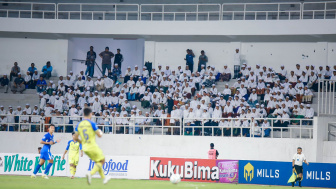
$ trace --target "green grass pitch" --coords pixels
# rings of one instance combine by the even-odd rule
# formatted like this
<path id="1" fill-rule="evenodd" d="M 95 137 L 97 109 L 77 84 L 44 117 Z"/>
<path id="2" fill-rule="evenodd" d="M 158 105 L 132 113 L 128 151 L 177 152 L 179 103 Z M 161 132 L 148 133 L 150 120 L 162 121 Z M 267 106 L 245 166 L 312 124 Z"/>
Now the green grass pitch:
<path id="1" fill-rule="evenodd" d="M 168 181 L 139 180 L 112 179 L 105 185 L 102 184 L 102 179 L 92 179 L 92 183 L 91 186 L 88 186 L 85 178 L 78 178 L 72 179 L 65 177 L 50 177 L 49 180 L 43 179 L 39 176 L 35 179 L 31 179 L 30 176 L 12 176 L 2 175 L 0 178 L 0 188 L 3 189 L 84 189 L 88 188 L 101 189 L 106 189 L 110 188 L 117 189 L 178 189 L 186 188 L 197 189 L 263 189 L 272 188 L 273 189 L 290 188 L 285 186 L 269 186 L 255 185 L 233 184 L 210 183 L 190 182 L 181 182 L 177 184 L 173 184 Z"/>

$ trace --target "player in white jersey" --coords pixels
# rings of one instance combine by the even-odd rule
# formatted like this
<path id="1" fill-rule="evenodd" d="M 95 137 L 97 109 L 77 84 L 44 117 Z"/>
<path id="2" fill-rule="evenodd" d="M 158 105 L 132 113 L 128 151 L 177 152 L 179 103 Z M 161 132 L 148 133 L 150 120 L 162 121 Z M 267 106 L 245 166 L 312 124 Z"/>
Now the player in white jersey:
<path id="1" fill-rule="evenodd" d="M 303 178 L 303 166 L 302 168 L 303 162 L 309 165 L 309 164 L 306 160 L 306 158 L 304 154 L 302 152 L 302 148 L 300 147 L 297 148 L 297 152 L 298 153 L 294 154 L 292 161 L 293 172 L 295 172 L 296 170 L 297 175 L 298 175 L 296 180 L 295 181 L 295 182 L 292 182 L 292 186 L 293 188 L 296 181 L 299 181 L 299 185 L 301 188 L 301 182 Z"/>

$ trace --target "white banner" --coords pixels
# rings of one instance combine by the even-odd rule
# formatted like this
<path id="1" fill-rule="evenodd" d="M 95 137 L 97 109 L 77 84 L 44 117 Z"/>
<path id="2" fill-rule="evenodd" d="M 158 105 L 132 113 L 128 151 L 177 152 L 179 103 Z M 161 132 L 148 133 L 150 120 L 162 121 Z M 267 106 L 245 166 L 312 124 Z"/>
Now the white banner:
<path id="1" fill-rule="evenodd" d="M 105 156 L 105 163 L 103 166 L 104 174 L 112 178 L 125 179 L 149 179 L 149 169 L 150 157 L 124 156 Z M 39 162 L 40 154 L 31 154 L 9 153 L 0 153 L 0 175 L 4 174 L 19 175 L 30 175 L 34 172 L 35 167 Z M 49 172 L 49 176 L 70 176 L 70 172 L 67 158 L 67 156 L 65 160 L 62 160 L 62 155 L 58 154 L 54 154 L 54 163 Z M 88 158 L 89 157 L 85 155 L 79 158 L 79 162 L 77 168 L 76 177 L 84 177 L 86 173 L 92 170 L 94 163 Z M 39 175 L 45 171 L 47 161 L 41 168 L 37 175 Z M 98 178 L 98 173 L 93 176 Z"/>
<path id="2" fill-rule="evenodd" d="M 2 174 L 21 175 L 31 175 L 39 161 L 40 154 L 30 154 L 10 153 L 0 153 L 0 175 Z M 52 167 L 50 168 L 49 173 L 50 176 L 67 176 L 67 171 L 69 167 L 67 163 L 67 160 L 62 160 L 62 156 L 59 154 L 54 154 L 54 163 Z M 39 174 L 43 173 L 48 163 L 49 162 L 45 162 L 45 163 L 40 169 L 38 173 Z"/>
<path id="3" fill-rule="evenodd" d="M 150 159 L 149 157 L 133 156 L 105 156 L 105 164 L 103 165 L 104 173 L 112 178 L 125 179 L 149 179 L 149 165 Z M 92 170 L 93 166 L 94 166 L 94 162 L 85 155 L 81 159 L 80 157 L 79 163 L 77 167 L 77 172 L 75 176 L 84 177 L 87 172 Z M 93 177 L 98 177 L 98 174 Z"/>

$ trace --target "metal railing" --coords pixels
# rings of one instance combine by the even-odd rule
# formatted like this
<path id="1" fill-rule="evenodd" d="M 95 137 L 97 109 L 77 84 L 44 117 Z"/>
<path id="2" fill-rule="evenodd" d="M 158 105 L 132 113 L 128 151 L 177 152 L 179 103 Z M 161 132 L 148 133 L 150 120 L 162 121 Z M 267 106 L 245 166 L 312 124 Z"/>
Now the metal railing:
<path id="1" fill-rule="evenodd" d="M 336 2 L 334 1 L 332 2 L 306 2 L 302 4 L 302 19 L 335 19 L 336 17 Z"/>
<path id="2" fill-rule="evenodd" d="M 49 19 L 56 19 L 56 4 L 52 3 L 39 3 L 19 2 L 0 2 L 0 17 L 15 18 L 28 18 Z"/>
<path id="3" fill-rule="evenodd" d="M 238 136 L 242 137 L 281 138 L 304 138 L 313 139 L 313 119 L 300 119 L 292 118 L 288 119 L 276 118 L 213 118 L 206 119 L 198 118 L 191 118 L 153 117 L 114 117 L 94 116 L 91 120 L 95 121 L 97 125 L 104 133 L 113 134 L 129 134 L 152 135 L 162 135 L 207 136 L 230 137 Z M 83 118 L 78 116 L 74 117 L 68 116 L 56 116 L 44 117 L 32 115 L 0 115 L 9 118 L 10 121 L 1 123 L 1 129 L 5 131 L 30 132 L 46 132 L 49 126 L 52 124 L 56 127 L 55 131 L 58 132 L 68 133 L 73 132 L 77 124 Z M 265 119 L 269 123 L 269 127 L 261 127 L 261 126 Z M 33 117 L 38 118 L 39 122 L 31 123 Z M 226 126 L 220 126 L 219 122 L 226 122 Z M 242 124 L 245 120 L 246 124 Z M 287 120 L 288 124 L 284 124 Z M 253 124 L 257 122 L 257 126 Z M 22 120 L 28 120 L 25 122 Z"/>
<path id="4" fill-rule="evenodd" d="M 288 119 L 278 118 L 225 118 L 207 119 L 205 122 L 203 119 L 187 118 L 183 120 L 184 130 L 185 130 L 184 135 L 190 135 L 195 136 L 195 132 L 197 136 L 210 136 L 233 137 L 245 137 L 278 138 L 304 138 L 313 139 L 313 119 L 302 119 L 292 118 Z M 267 120 L 269 123 L 269 127 L 262 127 L 261 125 L 263 120 Z M 228 122 L 226 126 L 218 126 L 220 121 Z M 279 123 L 283 122 L 287 122 L 289 123 L 284 126 Z M 248 125 L 241 124 L 244 121 L 248 121 Z M 187 125 L 191 122 L 195 125 Z M 256 120 L 257 126 L 253 125 Z M 198 125 L 194 124 L 198 121 Z M 190 133 L 187 132 L 188 128 Z M 224 130 L 229 130 L 228 132 Z"/>
<path id="5" fill-rule="evenodd" d="M 328 123 L 328 141 L 336 141 L 336 122 L 330 122 L 332 123 Z"/>
<path id="6" fill-rule="evenodd" d="M 142 4 L 140 7 L 140 20 L 147 20 L 154 21 L 152 20 L 165 21 L 198 21 L 221 20 L 221 4 Z"/>
<path id="7" fill-rule="evenodd" d="M 84 3 L 86 4 L 78 3 L 58 3 L 57 6 L 57 19 L 65 19 L 88 20 L 139 20 L 139 4 L 102 4 Z"/>
<path id="8" fill-rule="evenodd" d="M 102 4 L 86 3 L 36 3 L 14 2 L 0 2 L 0 17 L 13 18 L 29 18 L 52 19 L 96 20 L 137 20 L 160 21 L 184 21 L 239 20 L 290 20 L 313 19 L 336 19 L 336 1 L 329 1 L 327 2 L 306 2 L 300 3 L 296 2 L 290 3 L 235 3 L 213 4 L 126 4 L 106 3 Z"/>
<path id="9" fill-rule="evenodd" d="M 222 4 L 222 19 L 225 20 L 292 20 L 301 19 L 301 3 L 243 3 L 245 4 L 239 3 L 232 3 L 228 4 Z"/>
<path id="10" fill-rule="evenodd" d="M 336 80 L 321 79 L 318 83 L 318 116 L 325 115 L 336 115 L 336 106 L 335 102 L 336 94 L 335 90 Z"/>

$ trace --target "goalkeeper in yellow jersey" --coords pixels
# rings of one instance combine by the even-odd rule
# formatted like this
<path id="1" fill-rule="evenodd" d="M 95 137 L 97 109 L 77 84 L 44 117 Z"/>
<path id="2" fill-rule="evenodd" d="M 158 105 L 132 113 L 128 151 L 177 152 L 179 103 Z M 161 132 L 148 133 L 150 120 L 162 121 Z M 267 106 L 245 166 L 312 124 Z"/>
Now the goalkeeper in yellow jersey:
<path id="1" fill-rule="evenodd" d="M 92 171 L 86 174 L 87 181 L 90 186 L 91 183 L 91 179 L 93 174 L 94 175 L 98 171 L 100 175 L 103 180 L 104 185 L 108 182 L 109 178 L 107 177 L 105 178 L 103 167 L 103 166 L 105 162 L 105 157 L 102 151 L 96 143 L 96 134 L 98 137 L 102 137 L 103 133 L 102 132 L 92 120 L 91 122 L 92 112 L 91 108 L 86 107 L 83 111 L 84 117 L 82 121 L 78 123 L 75 129 L 74 139 L 78 141 L 82 144 L 83 148 L 83 150 L 88 157 L 93 161 L 95 162 L 94 169 L 93 167 Z M 80 139 L 78 138 L 80 135 Z"/>
<path id="2" fill-rule="evenodd" d="M 81 153 L 81 157 L 83 157 L 83 153 L 82 146 L 75 138 L 75 132 L 72 133 L 73 140 L 71 140 L 69 141 L 65 151 L 62 159 L 65 159 L 65 156 L 68 151 L 69 151 L 68 160 L 70 167 L 71 180 L 72 178 L 73 180 L 76 172 L 76 168 L 78 164 L 79 158 L 79 150 Z"/>

